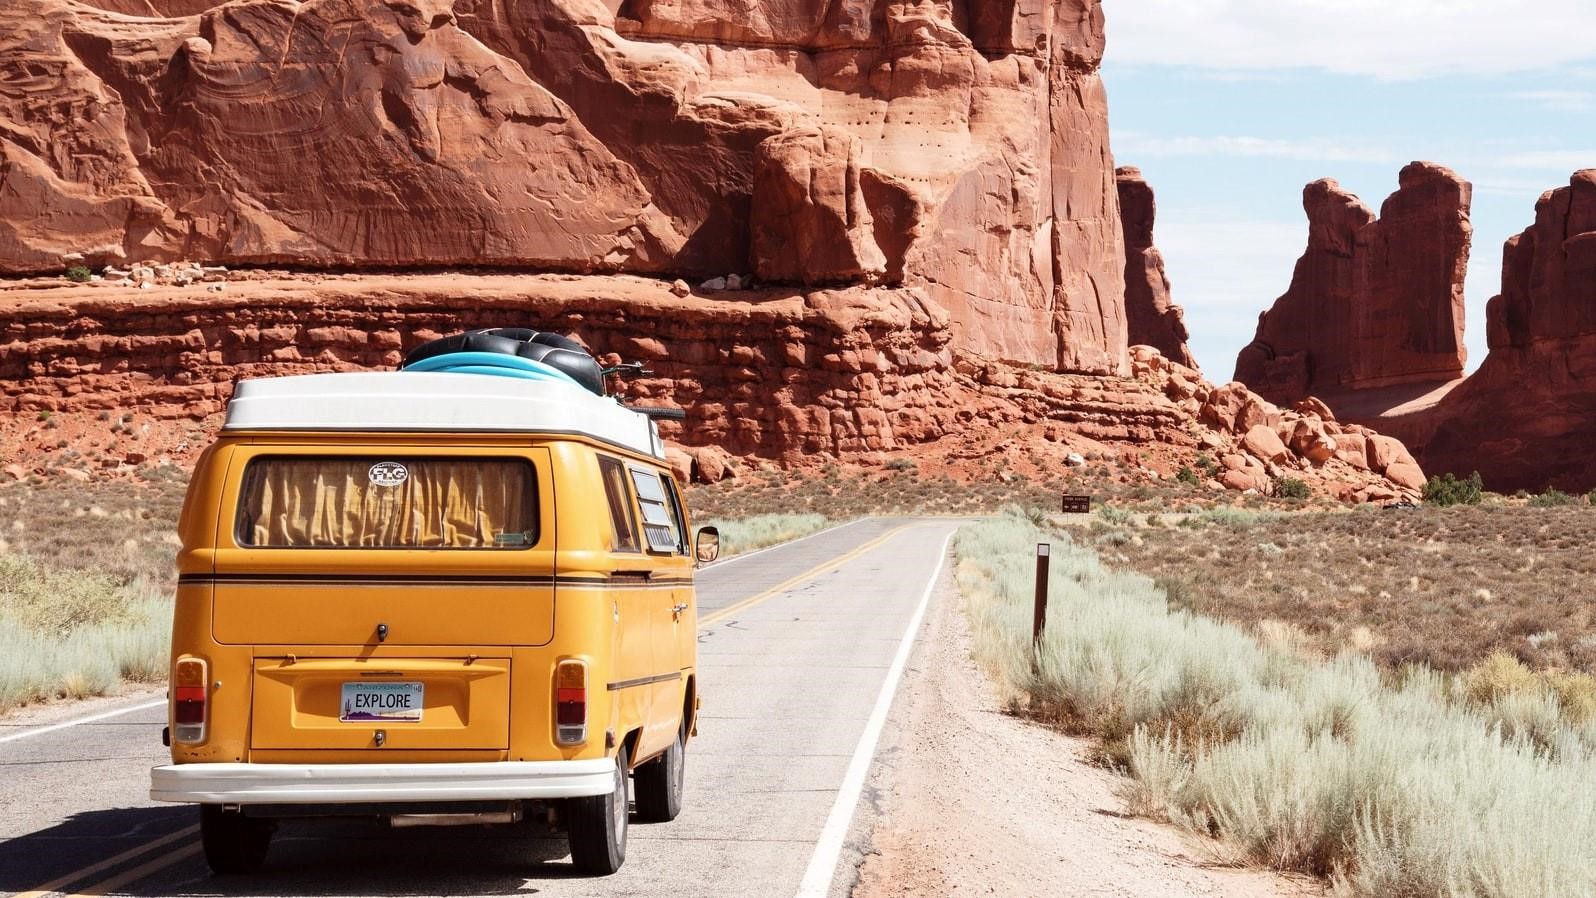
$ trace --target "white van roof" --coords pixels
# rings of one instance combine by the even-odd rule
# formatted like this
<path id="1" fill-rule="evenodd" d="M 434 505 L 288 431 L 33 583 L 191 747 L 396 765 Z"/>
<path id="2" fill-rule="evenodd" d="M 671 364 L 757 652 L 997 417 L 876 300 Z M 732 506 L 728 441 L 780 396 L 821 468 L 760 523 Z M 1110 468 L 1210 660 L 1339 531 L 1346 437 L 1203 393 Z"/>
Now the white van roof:
<path id="1" fill-rule="evenodd" d="M 664 447 L 654 422 L 646 415 L 626 409 L 613 398 L 600 397 L 574 384 L 465 373 L 357 372 L 245 380 L 238 383 L 223 426 L 223 431 L 367 431 L 390 432 L 517 432 L 587 436 L 663 460 Z"/>

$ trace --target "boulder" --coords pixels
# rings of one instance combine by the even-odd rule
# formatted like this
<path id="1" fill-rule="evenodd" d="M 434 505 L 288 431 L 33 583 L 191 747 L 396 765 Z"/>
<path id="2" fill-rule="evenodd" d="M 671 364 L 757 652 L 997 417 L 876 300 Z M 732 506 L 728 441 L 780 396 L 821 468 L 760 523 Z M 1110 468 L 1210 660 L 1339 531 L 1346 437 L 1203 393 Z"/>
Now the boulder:
<path id="1" fill-rule="evenodd" d="M 1240 492 L 1251 490 L 1256 491 L 1260 489 L 1258 480 L 1254 475 L 1244 471 L 1227 471 L 1220 478 L 1220 482 L 1228 489 Z"/>
<path id="2" fill-rule="evenodd" d="M 1416 465 L 1415 461 L 1404 445 L 1398 440 L 1392 437 L 1376 434 L 1366 437 L 1369 468 L 1377 472 L 1385 473 L 1391 466 L 1401 464 Z"/>
<path id="3" fill-rule="evenodd" d="M 1241 447 L 1251 455 L 1263 461 L 1278 464 L 1286 459 L 1290 453 L 1275 431 L 1264 425 L 1257 425 L 1248 430 L 1241 440 Z"/>
<path id="4" fill-rule="evenodd" d="M 1367 470 L 1371 467 L 1367 453 L 1367 437 L 1360 433 L 1348 432 L 1336 436 L 1336 445 L 1335 458 L 1358 469 Z"/>
<path id="5" fill-rule="evenodd" d="M 1322 421 L 1314 418 L 1298 420 L 1293 426 L 1289 445 L 1292 451 L 1308 460 L 1315 465 L 1322 465 L 1337 454 L 1338 442 L 1326 433 Z"/>
<path id="6" fill-rule="evenodd" d="M 665 460 L 679 483 L 686 484 L 692 482 L 693 466 L 693 458 L 686 450 L 674 445 L 669 445 L 665 451 Z"/>
<path id="7" fill-rule="evenodd" d="M 1421 492 L 1426 484 L 1426 478 L 1422 470 L 1417 464 L 1409 462 L 1399 462 L 1391 465 L 1385 469 L 1383 473 L 1386 479 L 1398 486 L 1416 492 Z"/>
<path id="8" fill-rule="evenodd" d="M 725 479 L 736 477 L 732 456 L 719 446 L 704 446 L 688 450 L 692 456 L 699 481 L 708 484 L 718 483 Z"/>

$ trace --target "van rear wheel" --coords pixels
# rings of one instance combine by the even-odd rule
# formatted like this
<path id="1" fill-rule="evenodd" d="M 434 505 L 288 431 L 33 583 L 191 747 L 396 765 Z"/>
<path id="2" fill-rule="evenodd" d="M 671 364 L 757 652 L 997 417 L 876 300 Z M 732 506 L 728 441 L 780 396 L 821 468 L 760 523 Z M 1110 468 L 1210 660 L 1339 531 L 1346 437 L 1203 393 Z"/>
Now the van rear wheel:
<path id="1" fill-rule="evenodd" d="M 271 822 L 247 817 L 238 810 L 226 810 L 220 805 L 201 805 L 201 840 L 207 863 L 215 874 L 240 874 L 257 872 L 262 866 L 268 852 L 274 828 Z"/>
<path id="2" fill-rule="evenodd" d="M 628 753 L 624 745 L 617 751 L 614 790 L 606 795 L 567 799 L 565 805 L 569 845 L 574 865 L 579 871 L 594 875 L 608 875 L 617 872 L 624 862 L 628 827 Z"/>
<path id="3" fill-rule="evenodd" d="M 659 823 L 670 822 L 678 816 L 682 808 L 685 765 L 685 720 L 678 732 L 675 740 L 665 753 L 658 758 L 638 767 L 634 775 L 638 817 L 641 822 Z"/>

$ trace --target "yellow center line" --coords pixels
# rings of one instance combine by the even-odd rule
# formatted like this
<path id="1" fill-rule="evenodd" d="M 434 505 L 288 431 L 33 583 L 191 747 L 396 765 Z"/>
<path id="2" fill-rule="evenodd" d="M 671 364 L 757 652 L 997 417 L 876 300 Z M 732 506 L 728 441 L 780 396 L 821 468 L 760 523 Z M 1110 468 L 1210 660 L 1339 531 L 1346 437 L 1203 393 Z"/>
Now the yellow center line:
<path id="1" fill-rule="evenodd" d="M 193 825 L 120 853 L 114 856 L 40 885 L 29 891 L 18 894 L 13 898 L 38 898 L 53 893 L 62 887 L 115 866 L 160 847 L 198 834 L 199 826 Z"/>
<path id="2" fill-rule="evenodd" d="M 841 566 L 878 547 L 910 526 L 904 523 L 842 555 L 837 556 L 756 595 L 713 613 L 700 620 L 700 627 L 708 627 L 781 594 L 804 582 Z M 54 893 L 63 886 L 88 877 L 148 852 L 197 833 L 199 826 L 190 826 L 39 886 L 13 898 L 37 898 Z M 198 853 L 201 849 L 200 844 L 190 844 L 168 854 L 73 893 L 70 898 L 102 896 L 164 868 L 178 863 Z"/>
<path id="3" fill-rule="evenodd" d="M 90 898 L 90 896 L 103 896 L 129 883 L 143 878 L 163 868 L 174 865 L 200 852 L 201 844 L 192 843 L 176 850 L 170 854 L 161 857 L 71 894 L 68 898 Z"/>
<path id="4" fill-rule="evenodd" d="M 859 546 L 847 553 L 840 555 L 752 597 L 710 614 L 700 620 L 700 627 L 704 628 L 724 620 L 734 614 L 748 609 L 790 589 L 805 581 L 834 569 L 874 549 L 910 526 L 906 523 L 890 530 L 879 537 Z"/>

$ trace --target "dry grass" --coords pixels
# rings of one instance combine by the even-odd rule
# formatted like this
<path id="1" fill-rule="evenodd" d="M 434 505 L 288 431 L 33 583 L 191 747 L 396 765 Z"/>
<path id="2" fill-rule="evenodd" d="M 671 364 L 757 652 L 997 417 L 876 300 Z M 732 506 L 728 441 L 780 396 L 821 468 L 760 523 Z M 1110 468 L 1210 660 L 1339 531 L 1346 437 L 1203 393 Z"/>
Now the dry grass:
<path id="1" fill-rule="evenodd" d="M 168 592 L 175 584 L 176 525 L 187 483 L 174 480 L 149 483 L 34 484 L 15 482 L 0 486 L 0 552 L 22 553 L 48 567 L 90 571 L 126 583 L 144 582 Z"/>
<path id="2" fill-rule="evenodd" d="M 22 704 L 57 698 L 77 698 L 111 692 L 124 681 L 158 681 L 166 676 L 176 542 L 175 525 L 184 487 L 179 483 L 163 482 L 154 484 L 42 485 L 12 483 L 0 488 L 0 713 Z"/>
<path id="3" fill-rule="evenodd" d="M 734 520 L 714 520 L 703 522 L 708 526 L 716 526 L 720 533 L 721 557 L 730 557 L 803 537 L 821 530 L 834 522 L 820 514 L 767 514 Z"/>
<path id="4" fill-rule="evenodd" d="M 1289 628 L 1300 636 L 1303 648 L 1326 657 L 1349 648 L 1369 653 L 1387 671 L 1418 662 L 1445 672 L 1463 672 L 1500 652 L 1532 670 L 1596 673 L 1596 604 L 1589 601 L 1596 578 L 1596 509 L 1584 504 L 1552 507 L 1497 504 L 1485 506 L 1263 515 L 1213 512 L 1149 522 L 1133 520 L 1102 521 L 1093 537 L 1111 563 L 1151 576 L 1166 590 L 1173 606 L 1252 628 Z"/>
<path id="5" fill-rule="evenodd" d="M 0 553 L 0 714 L 22 704 L 55 698 L 78 698 L 110 692 L 123 681 L 154 681 L 163 678 L 168 663 L 171 596 L 142 582 L 122 583 L 107 574 L 53 567 L 22 555 Z"/>

